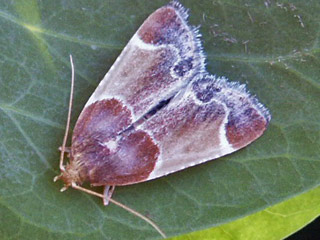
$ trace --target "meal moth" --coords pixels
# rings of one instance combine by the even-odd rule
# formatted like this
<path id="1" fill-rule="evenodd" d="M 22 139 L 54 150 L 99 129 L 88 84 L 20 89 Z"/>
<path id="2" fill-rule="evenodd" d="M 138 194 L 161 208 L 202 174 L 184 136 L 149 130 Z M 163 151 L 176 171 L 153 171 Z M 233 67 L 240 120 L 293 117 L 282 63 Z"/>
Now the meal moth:
<path id="1" fill-rule="evenodd" d="M 180 3 L 174 1 L 158 9 L 147 18 L 129 42 L 89 99 L 79 117 L 72 134 L 72 144 L 69 150 L 69 163 L 63 165 L 63 154 L 67 150 L 63 144 L 60 164 L 61 174 L 54 179 L 64 180 L 64 190 L 70 186 L 104 198 L 104 203 L 107 203 L 115 186 L 120 186 L 138 183 L 161 177 L 204 162 L 229 154 L 246 146 L 261 136 L 266 129 L 271 117 L 267 109 L 245 90 L 245 86 L 235 82 L 230 82 L 224 77 L 217 77 L 209 74 L 205 68 L 205 61 L 198 28 L 190 26 L 187 21 L 188 13 Z M 83 182 L 88 182 L 93 186 L 105 186 L 105 191 L 103 196 L 81 187 Z"/>

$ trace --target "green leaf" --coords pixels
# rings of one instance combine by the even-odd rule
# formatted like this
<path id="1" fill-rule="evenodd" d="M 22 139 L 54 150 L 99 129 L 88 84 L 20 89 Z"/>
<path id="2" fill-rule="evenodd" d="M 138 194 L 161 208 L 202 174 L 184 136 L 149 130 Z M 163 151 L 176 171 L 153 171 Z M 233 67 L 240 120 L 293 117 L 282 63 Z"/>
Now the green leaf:
<path id="1" fill-rule="evenodd" d="M 320 187 L 288 200 L 246 217 L 223 225 L 177 237 L 171 238 L 171 240 L 196 240 L 200 239 L 205 240 L 212 240 L 216 239 L 223 240 L 237 239 L 242 240 L 252 239 L 261 240 L 283 239 L 300 229 L 320 215 Z"/>
<path id="2" fill-rule="evenodd" d="M 194 25 L 201 25 L 204 47 L 207 57 L 207 68 L 209 72 L 246 84 L 251 92 L 270 109 L 273 118 L 267 131 L 262 137 L 248 147 L 226 157 L 149 182 L 115 189 L 114 198 L 151 218 L 170 236 L 220 225 L 251 214 L 318 186 L 320 182 L 320 92 L 319 1 L 260 1 L 212 0 L 204 1 L 187 0 L 181 1 L 185 7 L 190 8 L 190 22 Z M 4 239 L 159 239 L 160 235 L 149 225 L 114 205 L 104 207 L 100 199 L 72 190 L 60 193 L 61 183 L 52 183 L 53 177 L 58 174 L 58 148 L 61 144 L 66 121 L 70 79 L 69 53 L 73 54 L 76 70 L 76 85 L 74 101 L 72 127 L 87 100 L 133 34 L 150 13 L 168 2 L 163 0 L 150 1 L 146 0 L 115 1 L 111 0 L 10 1 L 0 0 L 0 154 L 0 236 Z"/>

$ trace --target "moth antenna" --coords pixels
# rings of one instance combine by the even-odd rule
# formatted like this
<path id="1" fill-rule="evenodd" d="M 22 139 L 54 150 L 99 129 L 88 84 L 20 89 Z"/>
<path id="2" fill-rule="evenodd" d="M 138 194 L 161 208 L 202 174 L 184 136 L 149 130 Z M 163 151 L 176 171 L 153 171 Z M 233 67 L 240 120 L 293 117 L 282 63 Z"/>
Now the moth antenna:
<path id="1" fill-rule="evenodd" d="M 168 238 L 167 237 L 163 231 L 151 220 L 138 212 L 115 200 L 109 197 L 108 201 L 109 201 L 136 216 L 148 223 L 156 230 L 158 231 L 160 235 L 164 238 Z M 103 199 L 105 198 L 105 196 L 96 192 L 90 190 L 77 185 L 78 184 L 72 183 L 72 188 L 82 191 L 95 196 L 99 197 Z"/>
<path id="2" fill-rule="evenodd" d="M 60 169 L 61 171 L 65 171 L 64 164 L 63 166 L 64 158 L 64 154 L 66 150 L 66 144 L 68 136 L 68 134 L 70 126 L 71 115 L 73 98 L 74 86 L 74 66 L 72 56 L 70 53 L 70 61 L 72 74 L 71 79 L 71 86 L 69 102 L 68 116 L 67 121 L 65 133 L 63 140 L 63 143 L 61 147 L 60 160 L 60 165 L 59 163 Z"/>

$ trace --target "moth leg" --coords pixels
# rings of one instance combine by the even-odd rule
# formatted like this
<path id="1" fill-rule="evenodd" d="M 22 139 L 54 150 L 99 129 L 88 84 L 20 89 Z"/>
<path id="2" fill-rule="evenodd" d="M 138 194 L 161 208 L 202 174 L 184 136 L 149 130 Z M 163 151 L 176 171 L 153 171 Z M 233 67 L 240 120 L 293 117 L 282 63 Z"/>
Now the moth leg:
<path id="1" fill-rule="evenodd" d="M 134 215 L 140 218 L 150 224 L 154 229 L 158 231 L 163 238 L 165 238 L 167 237 L 163 231 L 151 220 L 138 212 L 113 199 L 109 199 L 109 201 L 118 206 L 124 209 Z M 105 196 L 96 192 L 90 190 L 77 185 L 76 183 L 72 183 L 72 188 L 82 191 L 95 196 L 99 197 L 103 199 L 105 198 Z M 114 189 L 114 186 L 113 187 Z"/>
<path id="2" fill-rule="evenodd" d="M 105 184 L 104 189 L 103 196 L 104 194 L 103 203 L 105 206 L 109 204 L 109 200 L 112 196 L 113 193 L 115 189 L 115 185 L 106 185 Z"/>

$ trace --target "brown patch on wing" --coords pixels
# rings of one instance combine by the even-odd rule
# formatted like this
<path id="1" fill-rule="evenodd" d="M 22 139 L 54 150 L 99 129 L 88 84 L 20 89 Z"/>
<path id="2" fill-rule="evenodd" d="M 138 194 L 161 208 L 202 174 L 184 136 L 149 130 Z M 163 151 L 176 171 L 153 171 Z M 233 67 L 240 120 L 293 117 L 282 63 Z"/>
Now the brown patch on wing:
<path id="1" fill-rule="evenodd" d="M 97 134 L 104 134 L 106 138 L 112 137 L 129 126 L 131 123 L 131 115 L 129 109 L 126 107 L 119 101 L 115 99 L 109 99 L 107 100 L 97 101 L 84 109 L 79 118 L 74 129 L 72 141 L 73 143 L 86 138 L 88 135 Z"/>
<path id="2" fill-rule="evenodd" d="M 74 166 L 79 173 L 82 182 L 87 180 L 93 185 L 124 185 L 134 183 L 146 179 L 149 174 L 153 169 L 159 153 L 159 150 L 147 133 L 142 131 L 133 131 L 126 134 L 119 135 L 119 133 L 131 125 L 131 115 L 129 109 L 116 99 L 110 99 L 96 102 L 85 108 L 81 114 L 75 128 L 72 140 L 71 166 Z"/>
<path id="3" fill-rule="evenodd" d="M 168 41 L 168 36 L 172 31 L 176 31 L 180 28 L 182 23 L 180 18 L 179 18 L 175 9 L 171 7 L 164 7 L 159 9 L 151 15 L 149 17 L 145 22 L 140 29 L 138 33 L 141 38 L 145 43 L 156 44 L 163 43 Z"/>
<path id="4" fill-rule="evenodd" d="M 90 166 L 91 171 L 89 171 L 89 181 L 94 185 L 127 185 L 146 180 L 150 173 L 154 168 L 157 159 L 159 154 L 159 149 L 148 134 L 143 131 L 136 131 L 122 137 L 118 142 L 117 149 L 106 154 L 98 150 L 95 155 L 100 155 L 98 160 L 100 163 Z"/>
<path id="5" fill-rule="evenodd" d="M 234 114 L 232 111 L 228 117 L 228 121 L 226 129 L 227 138 L 229 142 L 234 148 L 238 149 L 247 145 L 252 142 L 263 134 L 267 127 L 267 121 L 256 109 L 248 107 L 242 114 Z"/>

